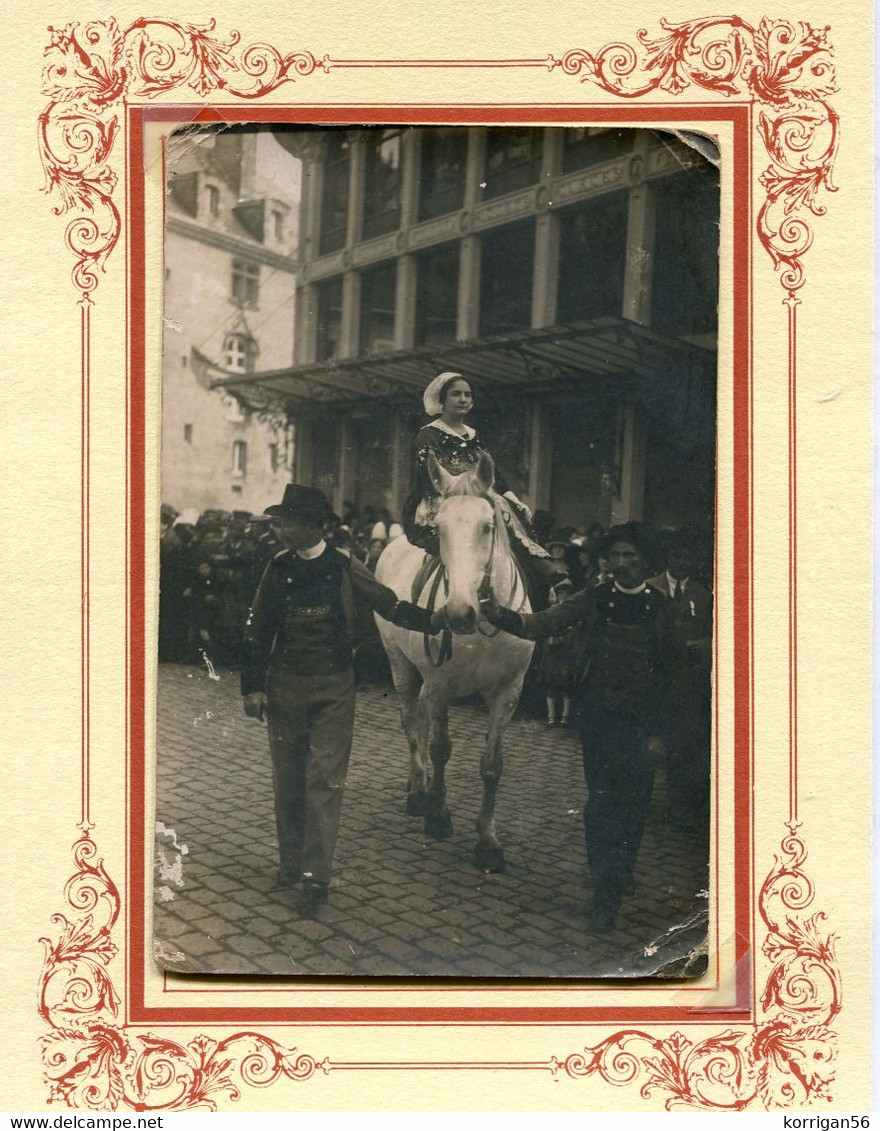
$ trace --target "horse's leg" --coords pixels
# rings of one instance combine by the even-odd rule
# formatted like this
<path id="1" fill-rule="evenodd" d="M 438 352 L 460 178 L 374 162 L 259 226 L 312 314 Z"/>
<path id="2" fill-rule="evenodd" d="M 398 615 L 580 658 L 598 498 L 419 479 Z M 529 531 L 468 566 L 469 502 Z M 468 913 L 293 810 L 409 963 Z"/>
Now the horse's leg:
<path id="1" fill-rule="evenodd" d="M 502 744 L 504 734 L 518 703 L 522 682 L 502 688 L 494 697 L 485 696 L 489 717 L 489 723 L 485 750 L 480 763 L 480 772 L 483 784 L 482 804 L 477 821 L 478 840 L 474 852 L 474 865 L 477 870 L 486 873 L 500 873 L 505 871 L 505 862 L 503 850 L 496 837 L 494 816 L 497 791 L 500 782 L 503 766 Z"/>
<path id="2" fill-rule="evenodd" d="M 423 734 L 422 717 L 424 713 L 419 700 L 419 691 L 421 679 L 417 670 L 400 649 L 387 648 L 394 686 L 397 693 L 402 725 L 408 743 L 410 759 L 409 776 L 407 786 L 406 813 L 412 816 L 424 816 L 427 811 L 427 795 L 429 778 L 425 739 Z"/>
<path id="3" fill-rule="evenodd" d="M 428 793 L 428 807 L 425 819 L 425 834 L 434 839 L 447 839 L 453 835 L 452 820 L 446 803 L 445 768 L 451 753 L 451 746 L 448 729 L 448 703 L 443 695 L 427 690 L 427 683 L 422 690 L 424 734 L 426 738 L 433 770 Z"/>

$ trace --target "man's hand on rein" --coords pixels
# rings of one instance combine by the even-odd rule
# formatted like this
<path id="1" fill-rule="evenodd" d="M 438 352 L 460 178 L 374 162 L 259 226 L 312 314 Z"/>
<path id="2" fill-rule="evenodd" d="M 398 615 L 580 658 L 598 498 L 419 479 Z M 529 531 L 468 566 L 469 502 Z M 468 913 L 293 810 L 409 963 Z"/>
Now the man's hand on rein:
<path id="1" fill-rule="evenodd" d="M 491 623 L 495 624 L 500 613 L 500 607 L 493 592 L 490 588 L 485 596 L 481 597 L 480 602 L 480 610 L 482 615 Z"/>
<path id="2" fill-rule="evenodd" d="M 446 616 L 446 607 L 442 606 L 433 613 L 430 620 L 430 632 L 436 633 L 448 627 L 448 622 Z"/>

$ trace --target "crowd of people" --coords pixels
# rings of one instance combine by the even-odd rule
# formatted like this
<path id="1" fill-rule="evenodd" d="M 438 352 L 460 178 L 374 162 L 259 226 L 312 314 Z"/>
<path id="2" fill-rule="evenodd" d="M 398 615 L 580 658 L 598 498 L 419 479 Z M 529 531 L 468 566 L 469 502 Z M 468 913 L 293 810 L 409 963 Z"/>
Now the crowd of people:
<path id="1" fill-rule="evenodd" d="M 372 576 L 388 542 L 403 536 L 426 553 L 426 566 L 439 551 L 438 513 L 443 484 L 471 469 L 483 471 L 531 597 L 532 614 L 500 608 L 491 592 L 481 598 L 484 616 L 506 632 L 539 641 L 531 671 L 543 694 L 548 726 L 579 726 L 588 796 L 584 814 L 586 845 L 595 894 L 587 926 L 595 932 L 612 929 L 621 900 L 630 890 L 657 764 L 665 758 L 670 818 L 683 828 L 706 836 L 709 820 L 712 624 L 713 607 L 706 549 L 697 531 L 686 526 L 654 533 L 642 524 L 563 526 L 547 511 L 532 513 L 507 485 L 475 429 L 465 422 L 474 404 L 473 387 L 461 374 L 442 373 L 429 384 L 422 399 L 429 421 L 415 437 L 415 485 L 399 522 L 385 509 L 344 505 L 341 514 L 330 513 L 326 497 L 315 488 L 289 483 L 284 500 L 257 516 L 239 511 L 178 512 L 163 503 L 160 561 L 159 658 L 165 661 L 206 661 L 241 670 L 246 714 L 269 721 L 281 865 L 278 881 L 291 887 L 302 881 L 311 904 L 326 899 L 341 802 L 341 787 L 351 748 L 356 672 L 376 679 L 389 676 L 372 615 L 372 610 L 402 626 L 433 634 L 444 628 L 443 609 L 427 610 L 400 599 Z"/>
<path id="2" fill-rule="evenodd" d="M 268 563 L 284 547 L 271 516 L 240 511 L 177 509 L 168 504 L 161 504 L 160 560 L 159 659 L 164 662 L 198 662 L 204 653 L 214 664 L 238 670 L 242 662 L 241 646 L 244 628 L 256 589 Z M 361 513 L 346 503 L 342 516 L 328 511 L 321 524 L 326 543 L 360 560 L 371 573 L 388 541 L 403 535 L 403 527 L 394 521 L 387 509 L 366 506 Z"/>

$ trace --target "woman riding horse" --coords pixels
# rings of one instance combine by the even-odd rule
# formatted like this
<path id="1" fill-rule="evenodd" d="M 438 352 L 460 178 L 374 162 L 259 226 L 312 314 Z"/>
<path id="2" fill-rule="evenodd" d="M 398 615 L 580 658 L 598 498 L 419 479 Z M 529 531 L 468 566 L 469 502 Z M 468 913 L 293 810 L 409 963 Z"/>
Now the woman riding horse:
<path id="1" fill-rule="evenodd" d="M 405 506 L 404 525 L 409 542 L 435 556 L 438 551 L 436 519 L 440 498 L 428 470 L 429 457 L 433 456 L 444 469 L 454 476 L 474 469 L 483 454 L 490 454 L 474 428 L 464 421 L 473 408 L 474 396 L 470 382 L 459 373 L 443 372 L 430 382 L 422 396 L 425 413 L 435 418 L 420 430 L 415 440 L 416 458 L 416 487 Z M 571 587 L 567 574 L 535 539 L 530 526 L 530 513 L 523 503 L 506 486 L 496 471 L 495 489 L 515 554 L 539 588 L 558 587 L 563 590 Z"/>

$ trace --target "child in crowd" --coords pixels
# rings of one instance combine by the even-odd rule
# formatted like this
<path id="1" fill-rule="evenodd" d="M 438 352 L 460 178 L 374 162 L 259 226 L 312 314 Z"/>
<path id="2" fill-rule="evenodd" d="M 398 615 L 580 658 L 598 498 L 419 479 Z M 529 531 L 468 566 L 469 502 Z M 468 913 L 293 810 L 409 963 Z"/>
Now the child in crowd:
<path id="1" fill-rule="evenodd" d="M 547 725 L 551 727 L 572 725 L 571 713 L 572 696 L 575 690 L 579 629 L 572 626 L 559 635 L 549 637 L 543 642 L 538 674 L 545 691 L 547 711 Z M 566 600 L 570 593 L 565 593 L 558 599 L 551 589 L 550 594 L 551 605 L 558 600 Z"/>

